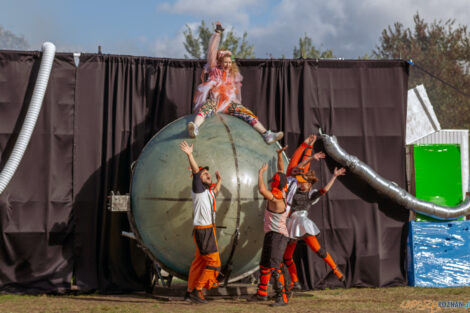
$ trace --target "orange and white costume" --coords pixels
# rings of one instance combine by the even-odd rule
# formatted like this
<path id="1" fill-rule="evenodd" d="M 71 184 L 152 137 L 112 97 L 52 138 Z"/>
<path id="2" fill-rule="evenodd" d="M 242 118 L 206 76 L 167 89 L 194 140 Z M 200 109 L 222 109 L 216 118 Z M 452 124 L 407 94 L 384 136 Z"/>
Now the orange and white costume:
<path id="1" fill-rule="evenodd" d="M 203 288 L 208 289 L 218 285 L 217 277 L 220 270 L 221 265 L 215 229 L 215 210 L 216 212 L 215 196 L 210 187 L 203 184 L 200 177 L 200 172 L 193 175 L 192 193 L 193 207 L 193 239 L 196 245 L 196 250 L 194 259 L 189 270 L 188 285 L 188 289 L 202 290 Z"/>
<path id="2" fill-rule="evenodd" d="M 287 221 L 287 226 L 289 234 L 290 240 L 284 252 L 284 263 L 287 267 L 291 278 L 290 290 L 296 285 L 300 287 L 296 267 L 293 261 L 293 254 L 296 248 L 297 240 L 304 240 L 307 245 L 320 257 L 328 264 L 335 274 L 340 280 L 344 280 L 344 277 L 329 253 L 320 244 L 317 238 L 320 232 L 317 226 L 308 216 L 308 211 L 311 205 L 315 204 L 321 196 L 326 194 L 325 188 L 319 190 L 313 189 L 304 193 L 297 189 L 297 180 L 291 176 L 287 179 L 289 180 L 287 200 L 289 208 L 289 217 Z M 310 157 L 313 151 L 313 147 L 303 143 L 296 150 L 289 164 L 287 171 L 287 176 L 291 175 L 292 171 L 297 165 L 300 159 L 304 160 Z M 310 164 L 307 164 L 303 169 L 304 172 L 308 172 Z"/>

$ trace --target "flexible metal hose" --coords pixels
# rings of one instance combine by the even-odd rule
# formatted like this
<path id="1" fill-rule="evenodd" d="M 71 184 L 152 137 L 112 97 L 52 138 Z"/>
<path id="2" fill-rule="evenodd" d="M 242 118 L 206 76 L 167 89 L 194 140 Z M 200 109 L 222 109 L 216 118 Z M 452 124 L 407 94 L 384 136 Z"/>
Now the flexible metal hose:
<path id="1" fill-rule="evenodd" d="M 348 171 L 358 176 L 372 187 L 380 193 L 406 208 L 425 215 L 432 217 L 436 219 L 445 220 L 455 219 L 470 214 L 470 197 L 468 197 L 460 205 L 453 207 L 449 207 L 438 205 L 434 203 L 421 200 L 413 196 L 393 182 L 385 179 L 378 174 L 366 164 L 361 161 L 355 156 L 349 154 L 339 146 L 336 137 L 323 134 L 320 135 L 323 142 L 326 153 L 337 162 L 348 169 Z"/>

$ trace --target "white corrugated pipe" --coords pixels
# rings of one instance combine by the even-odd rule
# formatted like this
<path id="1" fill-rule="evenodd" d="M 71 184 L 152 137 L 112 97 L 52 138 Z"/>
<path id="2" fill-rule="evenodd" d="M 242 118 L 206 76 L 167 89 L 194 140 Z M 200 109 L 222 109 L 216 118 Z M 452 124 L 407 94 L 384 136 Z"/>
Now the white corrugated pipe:
<path id="1" fill-rule="evenodd" d="M 45 42 L 42 46 L 42 51 L 43 53 L 37 79 L 35 85 L 28 111 L 14 147 L 8 160 L 4 167 L 0 173 L 0 193 L 1 195 L 13 176 L 22 158 L 29 142 L 41 109 L 51 70 L 54 59 L 56 47 L 50 42 Z"/>

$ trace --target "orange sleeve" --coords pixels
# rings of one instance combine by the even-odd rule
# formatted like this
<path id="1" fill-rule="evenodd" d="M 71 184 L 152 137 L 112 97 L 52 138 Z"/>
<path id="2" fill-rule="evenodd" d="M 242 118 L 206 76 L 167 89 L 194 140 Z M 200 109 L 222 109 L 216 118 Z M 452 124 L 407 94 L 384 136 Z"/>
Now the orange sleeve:
<path id="1" fill-rule="evenodd" d="M 304 141 L 296 150 L 293 155 L 289 163 L 286 173 L 287 176 L 290 176 L 292 169 L 297 166 L 304 151 L 307 146 L 307 145 Z"/>

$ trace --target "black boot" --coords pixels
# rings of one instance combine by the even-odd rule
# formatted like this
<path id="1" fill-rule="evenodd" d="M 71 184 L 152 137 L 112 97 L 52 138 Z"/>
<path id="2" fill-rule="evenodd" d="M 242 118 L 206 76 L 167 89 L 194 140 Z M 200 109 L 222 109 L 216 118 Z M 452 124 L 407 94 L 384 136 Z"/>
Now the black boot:
<path id="1" fill-rule="evenodd" d="M 259 295 L 261 294 L 255 293 L 257 294 L 253 295 L 249 298 L 248 299 L 249 302 L 260 302 L 267 301 L 267 296 Z"/>
<path id="2" fill-rule="evenodd" d="M 278 270 L 273 270 L 273 276 L 275 281 L 274 283 L 274 287 L 276 294 L 274 303 L 270 304 L 270 306 L 283 306 L 287 305 L 287 300 L 288 302 L 287 296 L 285 292 L 285 288 L 283 283 L 281 281 L 281 272 Z"/>
<path id="3" fill-rule="evenodd" d="M 190 293 L 189 298 L 192 302 L 202 304 L 206 304 L 207 302 L 207 301 L 204 296 L 202 292 L 202 290 L 192 289 L 194 290 Z"/>
<path id="4" fill-rule="evenodd" d="M 190 292 L 188 291 L 186 291 L 184 297 L 184 301 L 191 301 L 190 296 Z"/>
<path id="5" fill-rule="evenodd" d="M 286 306 L 288 303 L 284 301 L 282 294 L 278 296 L 276 296 L 275 302 L 269 305 L 272 307 L 281 306 Z"/>
<path id="6" fill-rule="evenodd" d="M 302 287 L 299 281 L 297 281 L 291 285 L 290 290 L 295 291 L 302 291 Z"/>

